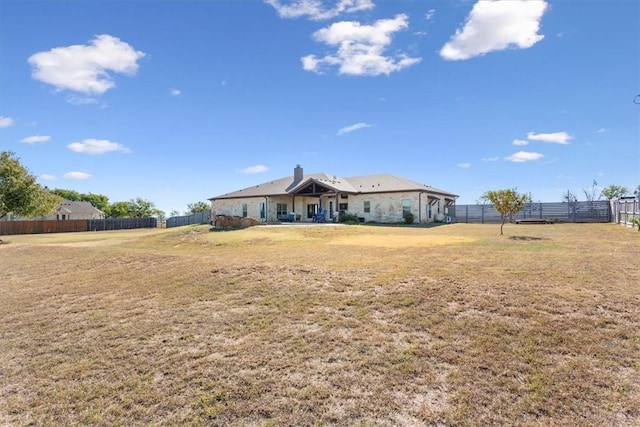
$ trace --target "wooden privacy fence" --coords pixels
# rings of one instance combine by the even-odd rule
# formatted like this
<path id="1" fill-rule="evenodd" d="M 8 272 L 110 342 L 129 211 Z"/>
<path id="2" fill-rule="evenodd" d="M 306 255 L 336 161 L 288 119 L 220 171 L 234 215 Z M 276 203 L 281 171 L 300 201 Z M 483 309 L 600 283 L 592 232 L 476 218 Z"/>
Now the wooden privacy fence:
<path id="1" fill-rule="evenodd" d="M 33 234 L 71 232 L 96 231 L 147 228 L 157 228 L 157 218 L 106 218 L 108 219 L 76 220 L 38 220 L 16 221 L 0 221 L 0 235 Z"/>
<path id="2" fill-rule="evenodd" d="M 588 202 L 584 202 L 532 203 L 527 203 L 522 211 L 515 215 L 509 217 L 507 221 L 514 222 L 520 219 L 547 219 L 556 222 L 612 222 L 612 211 L 609 201 L 600 201 Z M 475 223 L 483 223 L 502 222 L 501 214 L 490 204 L 484 204 L 482 205 L 456 205 L 449 207 L 449 216 L 451 216 L 454 222 Z"/>
<path id="3" fill-rule="evenodd" d="M 611 205 L 613 221 L 627 226 L 631 226 L 633 225 L 631 221 L 634 217 L 640 218 L 640 200 L 637 198 L 629 198 L 613 200 L 611 201 Z"/>

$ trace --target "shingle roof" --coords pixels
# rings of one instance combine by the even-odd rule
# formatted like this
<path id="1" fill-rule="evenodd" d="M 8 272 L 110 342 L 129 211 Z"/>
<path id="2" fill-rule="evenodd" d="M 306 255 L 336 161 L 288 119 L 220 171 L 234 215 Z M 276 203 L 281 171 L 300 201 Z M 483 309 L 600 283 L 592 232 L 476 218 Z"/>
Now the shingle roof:
<path id="1" fill-rule="evenodd" d="M 282 178 L 210 198 L 209 200 L 222 199 L 287 195 L 293 193 L 297 189 L 313 181 L 317 182 L 340 192 L 355 194 L 362 193 L 376 193 L 410 191 L 422 191 L 439 194 L 445 197 L 456 198 L 455 194 L 397 176 L 388 174 L 352 177 L 346 178 L 338 177 L 324 173 L 315 173 L 311 174 L 305 174 L 302 180 L 295 182 L 292 176 Z"/>
<path id="2" fill-rule="evenodd" d="M 457 197 L 455 194 L 404 178 L 389 174 L 376 175 L 353 177 L 345 178 L 358 192 L 363 193 L 397 192 L 402 191 L 426 191 L 432 193 L 437 193 L 444 196 Z"/>
<path id="3" fill-rule="evenodd" d="M 102 214 L 103 212 L 94 207 L 90 202 L 82 201 L 71 201 L 65 200 L 58 205 L 57 210 L 60 211 L 65 211 L 69 213 L 78 214 L 95 214 L 97 213 Z"/>

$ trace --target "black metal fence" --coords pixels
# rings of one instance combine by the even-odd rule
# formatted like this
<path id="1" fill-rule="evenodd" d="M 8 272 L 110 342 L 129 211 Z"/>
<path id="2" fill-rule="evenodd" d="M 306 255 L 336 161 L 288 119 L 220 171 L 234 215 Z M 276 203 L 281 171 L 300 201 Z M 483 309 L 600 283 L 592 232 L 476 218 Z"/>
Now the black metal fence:
<path id="1" fill-rule="evenodd" d="M 158 219 L 149 217 L 147 218 L 113 218 L 85 220 L 37 220 L 15 221 L 0 221 L 0 235 L 34 234 L 70 232 L 97 231 L 148 228 L 156 228 L 158 225 Z"/>
<path id="2" fill-rule="evenodd" d="M 515 215 L 510 216 L 507 220 L 511 222 L 521 219 L 544 219 L 556 222 L 611 222 L 613 218 L 610 201 L 585 202 L 527 203 L 522 211 Z M 449 215 L 454 222 L 473 223 L 489 223 L 502 221 L 502 216 L 490 203 L 481 205 L 456 205 L 449 207 Z"/>
<path id="3" fill-rule="evenodd" d="M 204 211 L 193 214 L 182 216 L 171 217 L 167 219 L 166 224 L 167 229 L 168 228 L 188 225 L 199 224 L 208 224 L 211 220 L 211 211 Z"/>

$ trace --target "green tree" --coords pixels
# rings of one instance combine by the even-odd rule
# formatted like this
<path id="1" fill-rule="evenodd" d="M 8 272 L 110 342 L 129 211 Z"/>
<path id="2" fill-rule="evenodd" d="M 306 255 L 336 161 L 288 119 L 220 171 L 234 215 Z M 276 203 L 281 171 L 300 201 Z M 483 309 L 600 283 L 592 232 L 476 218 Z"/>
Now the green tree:
<path id="1" fill-rule="evenodd" d="M 154 203 L 146 199 L 138 197 L 129 201 L 131 209 L 130 214 L 131 217 L 139 218 L 157 216 L 165 213 L 157 208 Z"/>
<path id="2" fill-rule="evenodd" d="M 207 203 L 200 201 L 194 203 L 188 204 L 188 213 L 190 214 L 194 214 L 196 213 L 209 211 L 211 209 L 211 205 Z"/>
<path id="3" fill-rule="evenodd" d="M 85 201 L 89 202 L 96 208 L 104 212 L 108 209 L 109 205 L 109 200 L 107 196 L 100 194 L 95 194 L 90 192 L 86 194 L 81 194 L 81 201 Z"/>
<path id="4" fill-rule="evenodd" d="M 628 193 L 628 188 L 623 186 L 612 184 L 602 189 L 601 194 L 608 200 L 616 199 L 621 197 Z"/>
<path id="5" fill-rule="evenodd" d="M 174 217 L 181 216 L 181 213 L 175 209 L 171 211 L 169 215 L 170 217 Z"/>
<path id="6" fill-rule="evenodd" d="M 522 210 L 529 197 L 525 194 L 519 194 L 516 189 L 501 189 L 503 190 L 489 191 L 485 192 L 482 197 L 492 203 L 495 209 L 501 214 L 502 220 L 500 230 L 500 234 L 503 235 L 503 227 L 508 216 L 517 214 L 521 210 Z"/>
<path id="7" fill-rule="evenodd" d="M 115 202 L 110 204 L 106 212 L 105 211 L 106 216 L 116 218 L 120 218 L 129 217 L 131 209 L 130 202 Z"/>
<path id="8" fill-rule="evenodd" d="M 166 216 L 164 211 L 157 208 L 154 203 L 146 199 L 144 199 L 139 197 L 125 202 L 115 202 L 110 205 L 107 210 L 108 217 L 121 218 L 129 217 L 133 218 L 156 217 L 162 218 Z"/>
<path id="9" fill-rule="evenodd" d="M 60 197 L 49 192 L 37 183 L 35 178 L 20 162 L 14 152 L 2 151 L 0 154 L 0 219 L 5 217 L 10 213 L 21 216 L 30 217 L 49 214 L 55 212 L 55 206 L 61 201 Z"/>
<path id="10" fill-rule="evenodd" d="M 81 194 L 74 190 L 60 189 L 57 188 L 49 191 L 52 193 L 57 195 L 66 200 L 73 201 L 81 201 Z"/>

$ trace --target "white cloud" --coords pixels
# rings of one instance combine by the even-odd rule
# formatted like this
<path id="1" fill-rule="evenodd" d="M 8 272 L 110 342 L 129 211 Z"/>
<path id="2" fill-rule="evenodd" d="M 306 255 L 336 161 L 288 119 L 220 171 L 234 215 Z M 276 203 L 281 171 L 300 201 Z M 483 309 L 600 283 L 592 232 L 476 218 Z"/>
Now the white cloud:
<path id="1" fill-rule="evenodd" d="M 322 0 L 294 0 L 290 1 L 272 0 L 265 0 L 265 2 L 275 8 L 280 17 L 293 19 L 306 16 L 310 19 L 316 21 L 334 18 L 343 13 L 349 13 L 373 9 L 375 4 L 370 0 L 339 0 L 334 3 L 332 7 L 327 7 Z"/>
<path id="2" fill-rule="evenodd" d="M 608 131 L 608 129 L 603 127 L 604 128 L 600 128 L 595 132 L 600 133 L 604 133 Z"/>
<path id="3" fill-rule="evenodd" d="M 39 176 L 40 179 L 44 181 L 52 181 L 56 179 L 57 178 L 53 175 L 47 174 L 43 174 Z"/>
<path id="4" fill-rule="evenodd" d="M 494 162 L 500 159 L 498 158 L 500 157 L 495 156 L 497 157 L 492 157 L 484 158 L 480 159 L 484 162 Z"/>
<path id="5" fill-rule="evenodd" d="M 360 129 L 372 127 L 372 125 L 367 123 L 362 122 L 341 128 L 337 133 L 337 135 L 342 135 L 353 132 Z"/>
<path id="6" fill-rule="evenodd" d="M 464 60 L 491 52 L 514 48 L 526 49 L 531 47 L 545 37 L 537 32 L 540 28 L 540 21 L 547 7 L 546 0 L 479 0 L 474 6 L 467 19 L 463 28 L 457 30 L 451 38 L 443 47 L 440 52 L 441 57 L 448 60 Z"/>
<path id="7" fill-rule="evenodd" d="M 403 53 L 398 53 L 393 56 L 385 56 L 384 53 L 391 43 L 393 33 L 408 28 L 408 15 L 400 14 L 392 19 L 377 20 L 373 25 L 362 25 L 358 22 L 352 21 L 341 21 L 319 30 L 312 35 L 315 40 L 337 48 L 336 53 L 318 59 L 315 55 L 307 55 L 301 59 L 304 70 L 320 73 L 326 68 L 338 66 L 339 74 L 374 76 L 382 74 L 387 75 L 419 63 L 422 58 L 413 58 Z"/>
<path id="8" fill-rule="evenodd" d="M 428 21 L 432 20 L 435 14 L 435 9 L 429 9 L 425 15 L 425 19 Z"/>
<path id="9" fill-rule="evenodd" d="M 0 128 L 9 127 L 13 125 L 14 124 L 14 120 L 11 118 L 10 117 L 0 116 Z"/>
<path id="10" fill-rule="evenodd" d="M 181 94 L 181 90 L 175 89 L 171 89 L 170 94 L 173 96 L 179 96 Z"/>
<path id="11" fill-rule="evenodd" d="M 253 174 L 266 172 L 269 170 L 268 167 L 259 164 L 259 165 L 250 166 L 243 169 L 239 169 L 236 171 L 245 174 Z"/>
<path id="12" fill-rule="evenodd" d="M 519 151 L 505 158 L 507 160 L 512 162 L 521 163 L 530 161 L 534 161 L 544 157 L 542 153 Z"/>
<path id="13" fill-rule="evenodd" d="M 73 105 L 86 105 L 95 104 L 99 102 L 96 98 L 87 96 L 83 96 L 69 95 L 66 99 L 67 102 Z"/>
<path id="14" fill-rule="evenodd" d="M 21 140 L 22 143 L 31 144 L 42 143 L 47 142 L 51 140 L 51 136 L 37 135 L 33 136 L 27 137 Z"/>
<path id="15" fill-rule="evenodd" d="M 471 163 L 459 163 L 457 164 L 458 168 L 466 169 L 471 167 Z"/>
<path id="16" fill-rule="evenodd" d="M 90 174 L 83 172 L 75 171 L 70 172 L 66 173 L 62 176 L 66 179 L 73 180 L 84 180 L 90 178 L 91 176 Z"/>
<path id="17" fill-rule="evenodd" d="M 551 143 L 563 144 L 564 145 L 569 144 L 569 140 L 574 139 L 571 135 L 563 131 L 564 132 L 544 133 L 539 133 L 529 132 L 526 137 L 530 140 Z"/>
<path id="18" fill-rule="evenodd" d="M 108 35 L 98 35 L 86 45 L 75 45 L 64 47 L 59 47 L 32 55 L 28 60 L 32 67 L 32 78 L 54 86 L 59 90 L 67 89 L 77 92 L 89 94 L 101 94 L 115 86 L 111 73 L 130 75 L 135 75 L 138 69 L 137 61 L 145 55 L 143 52 L 137 51 L 128 44 L 115 37 Z"/>
<path id="19" fill-rule="evenodd" d="M 103 154 L 109 152 L 119 151 L 129 153 L 130 149 L 118 143 L 106 140 L 90 139 L 86 139 L 82 141 L 72 143 L 67 146 L 71 151 L 80 153 L 93 154 Z"/>
<path id="20" fill-rule="evenodd" d="M 528 145 L 529 141 L 525 140 L 518 139 L 514 139 L 512 143 L 513 143 L 513 145 L 521 146 L 525 146 Z"/>

